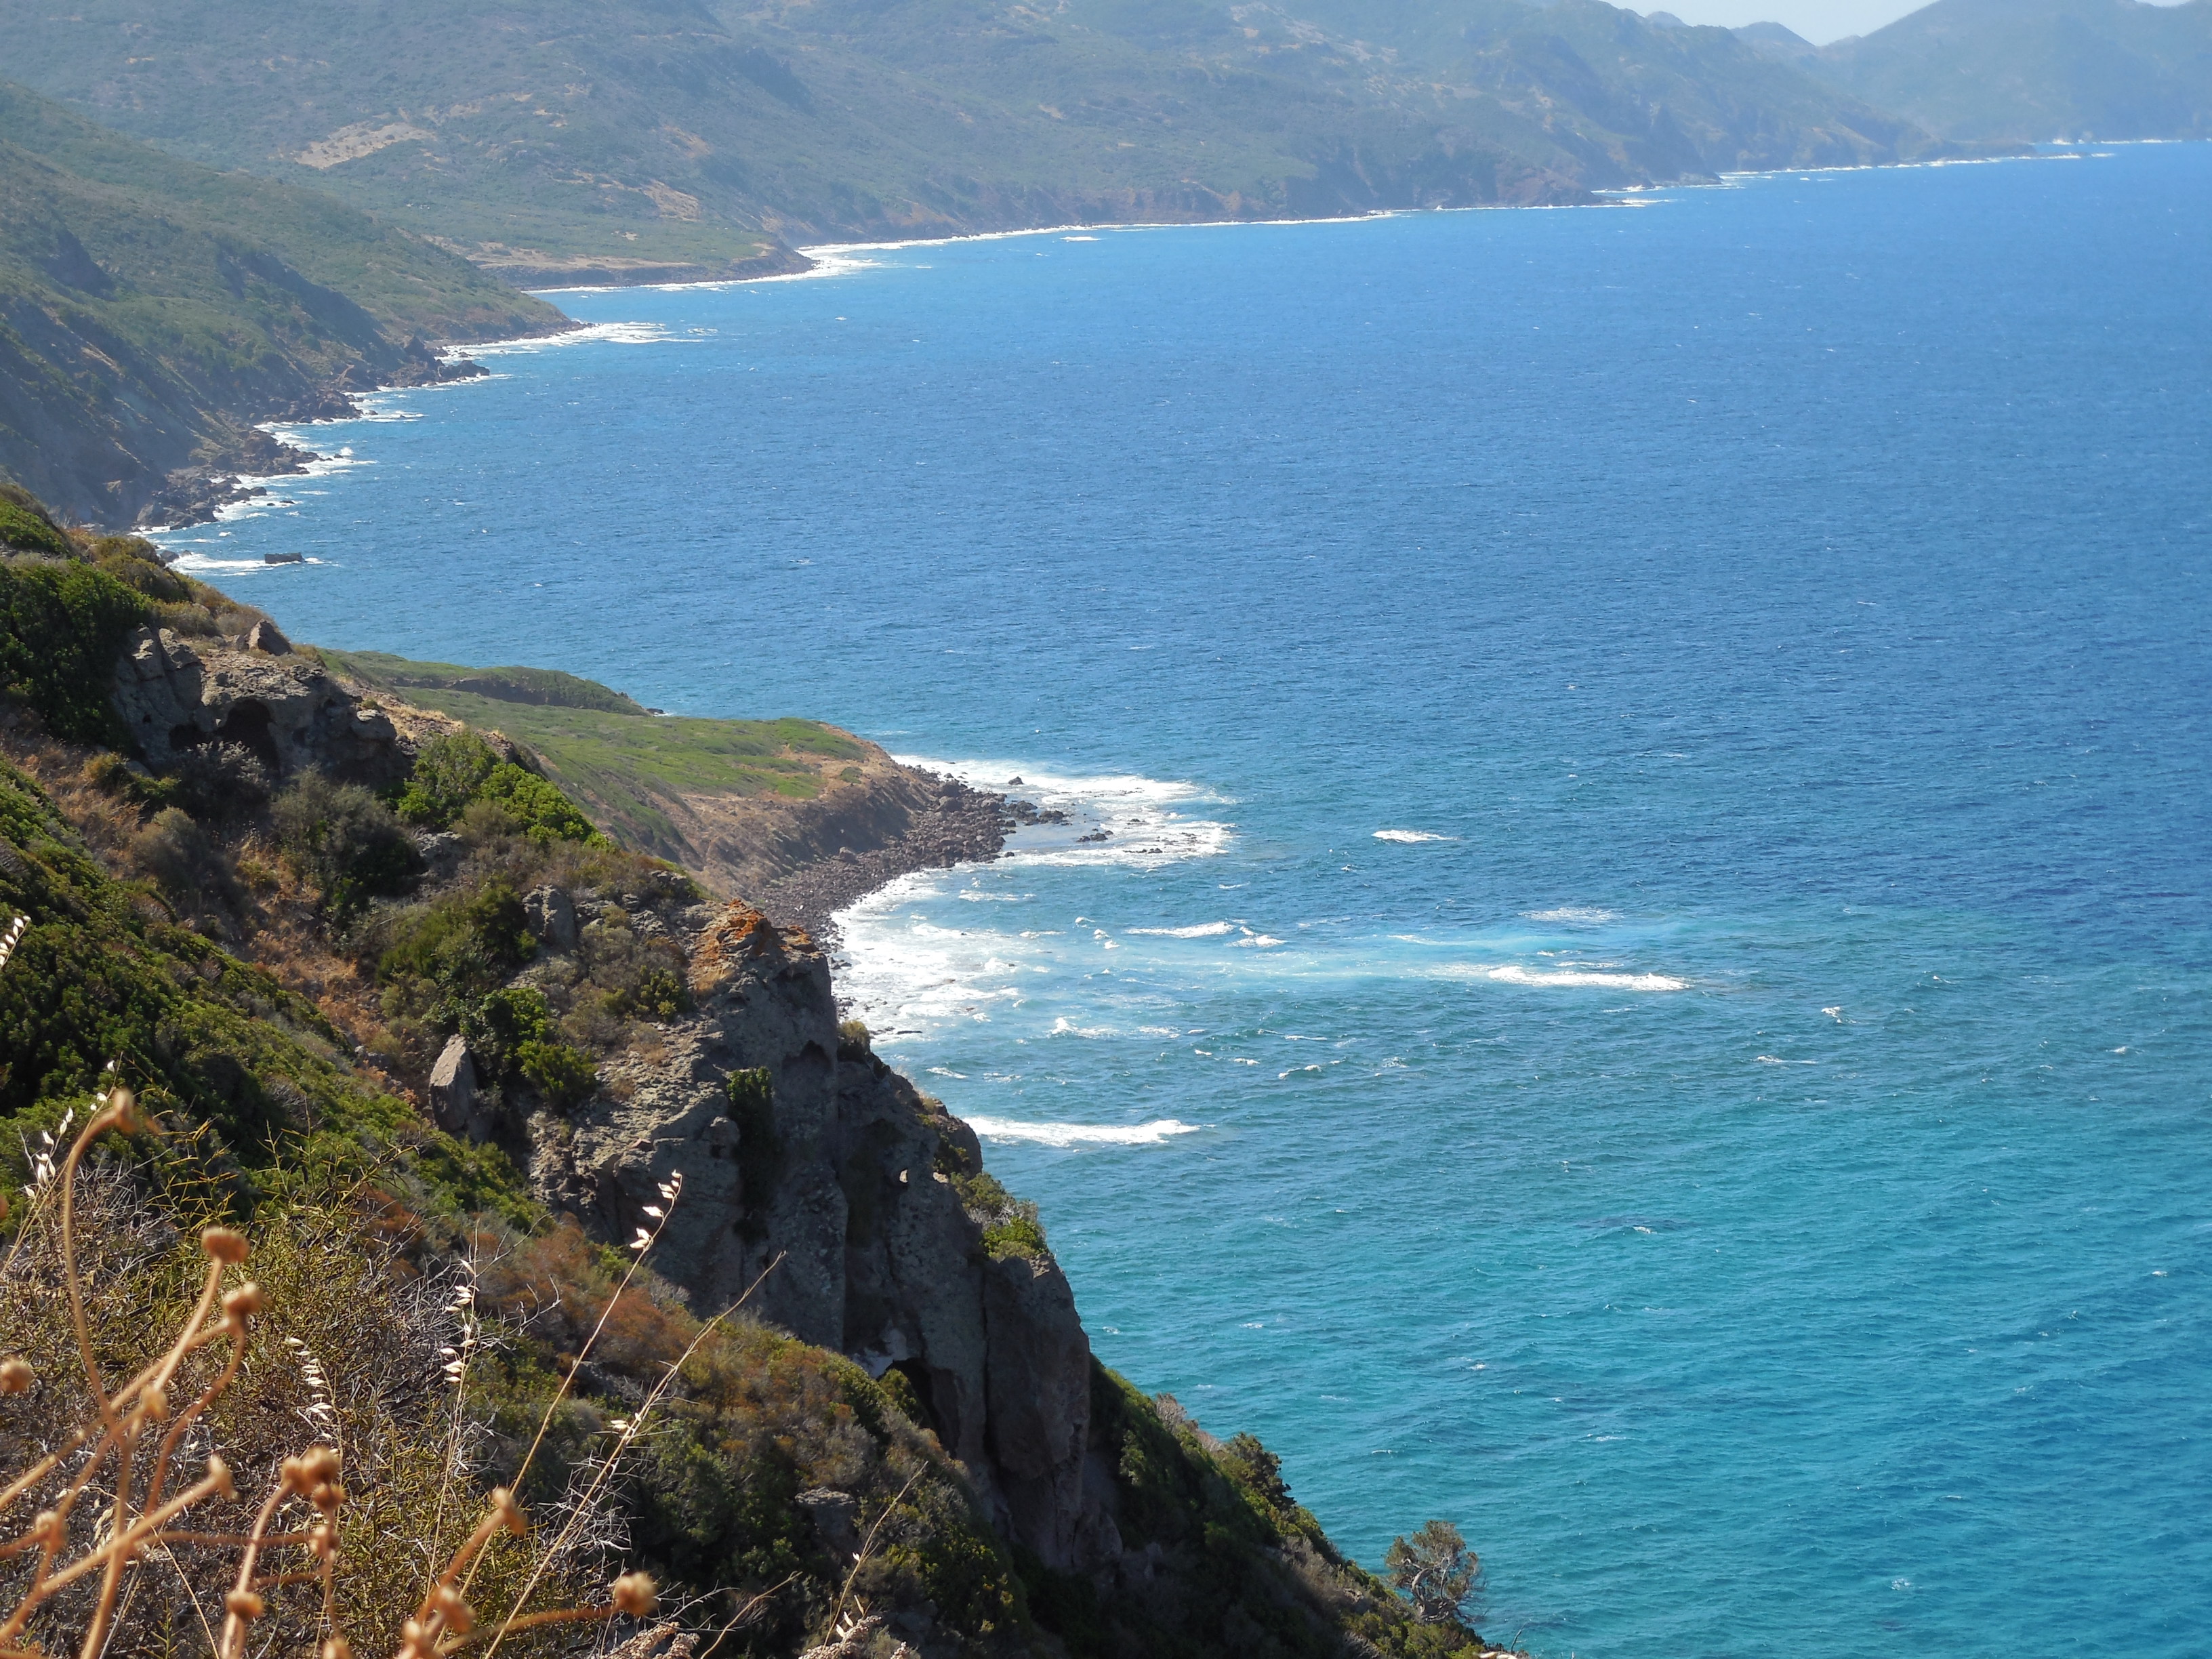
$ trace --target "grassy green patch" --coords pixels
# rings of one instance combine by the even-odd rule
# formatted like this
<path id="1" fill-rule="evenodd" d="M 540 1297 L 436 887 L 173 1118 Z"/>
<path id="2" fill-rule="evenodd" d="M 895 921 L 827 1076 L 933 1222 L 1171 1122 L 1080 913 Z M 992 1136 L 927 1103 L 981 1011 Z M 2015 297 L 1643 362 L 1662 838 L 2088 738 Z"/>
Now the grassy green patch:
<path id="1" fill-rule="evenodd" d="M 675 850 L 677 833 L 659 801 L 672 794 L 691 793 L 810 799 L 819 794 L 824 763 L 861 759 L 866 751 L 858 742 L 831 727 L 804 720 L 714 720 L 649 715 L 629 698 L 594 682 L 550 671 L 509 668 L 476 670 L 457 665 L 413 662 L 384 654 L 323 650 L 321 658 L 337 672 L 475 726 L 497 730 L 535 751 L 550 777 L 571 796 L 588 805 L 603 827 L 634 843 L 660 850 Z M 523 701 L 460 687 L 495 680 L 545 696 L 545 702 Z"/>

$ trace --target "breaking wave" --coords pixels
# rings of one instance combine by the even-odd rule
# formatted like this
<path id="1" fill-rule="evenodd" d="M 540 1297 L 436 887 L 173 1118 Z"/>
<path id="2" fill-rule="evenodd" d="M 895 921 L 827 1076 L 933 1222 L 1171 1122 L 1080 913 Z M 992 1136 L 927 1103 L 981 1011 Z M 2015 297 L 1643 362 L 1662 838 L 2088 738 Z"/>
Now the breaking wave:
<path id="1" fill-rule="evenodd" d="M 975 1115 L 965 1120 L 981 1138 L 1004 1142 L 1024 1142 L 1049 1146 L 1159 1145 L 1178 1136 L 1196 1133 L 1205 1127 L 1168 1118 L 1133 1126 L 1053 1124 Z"/>
<path id="2" fill-rule="evenodd" d="M 1437 970 L 1438 976 L 1467 980 L 1480 980 L 1536 988 L 1606 988 L 1650 992 L 1673 992 L 1690 989 L 1690 981 L 1657 973 L 1639 973 L 1568 967 L 1554 969 L 1536 969 L 1516 965 L 1455 965 Z"/>

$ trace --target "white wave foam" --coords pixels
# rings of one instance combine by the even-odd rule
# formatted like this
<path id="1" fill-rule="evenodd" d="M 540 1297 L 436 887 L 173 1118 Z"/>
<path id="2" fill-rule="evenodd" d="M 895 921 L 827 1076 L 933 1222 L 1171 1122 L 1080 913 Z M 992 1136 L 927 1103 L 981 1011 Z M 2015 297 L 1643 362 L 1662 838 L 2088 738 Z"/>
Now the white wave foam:
<path id="1" fill-rule="evenodd" d="M 1564 906 L 1549 909 L 1522 912 L 1524 919 L 1541 922 L 1585 925 L 1600 925 L 1620 920 L 1619 912 L 1596 907 Z"/>
<path id="2" fill-rule="evenodd" d="M 955 777 L 973 787 L 1007 793 L 1068 816 L 1070 824 L 1038 826 L 1018 831 L 999 864 L 1057 867 L 1130 865 L 1145 869 L 1224 853 L 1234 840 L 1234 826 L 1227 822 L 1184 814 L 1186 806 L 1229 805 L 1229 799 L 1194 782 L 1127 775 L 1079 775 L 1039 771 L 1017 762 L 986 759 L 949 762 L 921 756 L 897 755 L 897 761 Z M 1105 840 L 1085 842 L 1078 836 L 1103 830 Z"/>
<path id="3" fill-rule="evenodd" d="M 473 359 L 508 356 L 534 355 L 550 349 L 593 343 L 641 344 L 681 343 L 683 337 L 673 335 L 662 325 L 650 322 L 621 321 L 598 324 L 545 336 L 469 345 L 459 349 L 459 355 Z"/>
<path id="4" fill-rule="evenodd" d="M 1480 980 L 1536 988 L 1608 988 L 1648 992 L 1671 992 L 1690 989 L 1690 981 L 1655 973 L 1629 973 L 1570 967 L 1547 970 L 1510 965 L 1462 964 L 1435 970 L 1440 977 Z"/>
<path id="5" fill-rule="evenodd" d="M 1092 1145 L 1110 1146 L 1160 1145 L 1173 1138 L 1198 1132 L 1205 1127 L 1168 1119 L 1133 1126 L 1075 1125 L 1024 1121 L 984 1115 L 970 1115 L 965 1120 L 980 1137 L 1003 1142 L 1024 1142 L 1057 1147 Z"/>
<path id="6" fill-rule="evenodd" d="M 1167 928 L 1131 928 L 1124 930 L 1129 935 L 1188 939 L 1218 937 L 1236 931 L 1238 924 L 1229 921 L 1219 921 L 1182 927 Z"/>
<path id="7" fill-rule="evenodd" d="M 1262 933 L 1251 933 L 1248 932 L 1247 937 L 1233 941 L 1231 948 L 1244 948 L 1267 949 L 1279 946 L 1285 942 L 1281 939 Z"/>
<path id="8" fill-rule="evenodd" d="M 1064 1016 L 1056 1018 L 1047 1036 L 1071 1036 L 1091 1039 L 1111 1038 L 1121 1035 L 1112 1028 L 1101 1026 L 1087 1027 L 1078 1026 Z"/>
<path id="9" fill-rule="evenodd" d="M 1385 829 L 1373 832 L 1373 838 L 1383 842 L 1407 844 L 1458 842 L 1459 837 L 1419 830 Z"/>

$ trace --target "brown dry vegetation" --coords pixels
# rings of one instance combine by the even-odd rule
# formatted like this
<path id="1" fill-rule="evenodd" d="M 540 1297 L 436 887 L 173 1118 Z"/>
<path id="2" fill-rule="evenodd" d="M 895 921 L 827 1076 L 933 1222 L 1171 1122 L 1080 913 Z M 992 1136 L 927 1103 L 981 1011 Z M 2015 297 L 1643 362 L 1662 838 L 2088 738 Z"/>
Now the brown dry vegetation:
<path id="1" fill-rule="evenodd" d="M 497 1624 L 538 1615 L 506 1638 L 518 1655 L 575 1650 L 586 1627 L 611 1615 L 604 1594 L 622 1532 L 602 1497 L 563 1492 L 534 1534 L 501 1492 L 487 1510 L 473 1449 L 482 1439 L 462 1401 L 478 1335 L 465 1277 L 422 1275 L 332 1205 L 272 1207 L 247 1237 L 225 1227 L 180 1228 L 174 1212 L 147 1202 L 119 1168 L 78 1171 L 76 1159 L 102 1129 L 132 1127 L 127 1094 L 119 1091 L 53 1170 L 52 1150 L 0 1272 L 0 1652 L 238 1653 L 246 1645 L 309 1652 L 328 1640 L 428 1658 L 459 1647 L 475 1618 L 437 1590 L 441 1579 Z M 137 1547 L 101 1565 L 104 1540 L 121 1536 Z M 631 1579 L 626 1604 L 647 1613 L 650 1597 Z"/>

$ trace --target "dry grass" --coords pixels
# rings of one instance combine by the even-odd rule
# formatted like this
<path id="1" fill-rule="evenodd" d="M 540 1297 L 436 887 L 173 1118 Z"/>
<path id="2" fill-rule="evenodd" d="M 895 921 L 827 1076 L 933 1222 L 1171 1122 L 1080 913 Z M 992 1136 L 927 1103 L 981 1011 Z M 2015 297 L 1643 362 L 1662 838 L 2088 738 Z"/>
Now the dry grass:
<path id="1" fill-rule="evenodd" d="M 509 1646 L 532 1654 L 582 1651 L 617 1620 L 651 1614 L 654 1589 L 642 1574 L 617 1577 L 611 1598 L 592 1594 L 619 1540 L 605 1489 L 630 1435 L 621 1435 L 537 1532 L 503 1489 L 486 1504 L 471 1476 L 470 1422 L 459 1402 L 477 1340 L 471 1273 L 408 1279 L 339 1206 L 299 1210 L 262 1221 L 253 1239 L 222 1225 L 191 1231 L 137 1197 L 123 1174 L 84 1168 L 87 1152 L 106 1131 L 143 1131 L 128 1091 L 116 1087 L 67 1146 L 42 1146 L 21 1222 L 0 1269 L 0 1659 L 211 1653 L 223 1659 L 281 1649 L 346 1659 L 356 1644 L 417 1659 Z"/>

